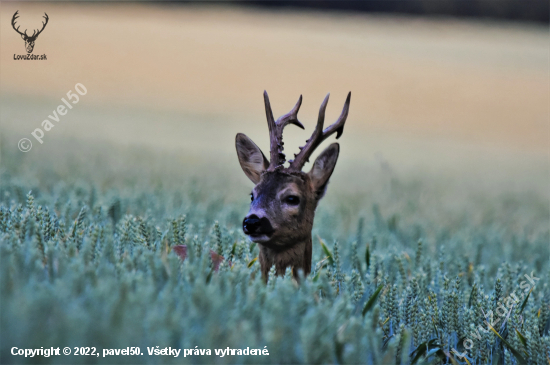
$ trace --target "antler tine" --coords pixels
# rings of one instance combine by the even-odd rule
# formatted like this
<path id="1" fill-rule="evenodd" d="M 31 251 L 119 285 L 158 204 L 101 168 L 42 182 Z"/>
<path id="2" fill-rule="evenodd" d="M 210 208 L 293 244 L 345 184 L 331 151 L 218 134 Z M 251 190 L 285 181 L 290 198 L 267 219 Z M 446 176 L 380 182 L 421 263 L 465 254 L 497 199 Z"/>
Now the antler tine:
<path id="1" fill-rule="evenodd" d="M 330 93 L 328 93 L 322 103 L 319 111 L 318 120 L 314 133 L 312 137 L 315 136 L 319 135 L 323 129 L 325 116 L 326 107 L 327 107 L 330 95 Z"/>
<path id="2" fill-rule="evenodd" d="M 304 129 L 304 126 L 298 119 L 297 115 L 302 103 L 302 95 L 300 95 L 299 100 L 290 112 L 280 117 L 275 122 L 274 120 L 268 96 L 266 91 L 264 91 L 264 99 L 270 136 L 270 165 L 268 170 L 271 171 L 284 164 L 286 160 L 283 150 L 284 150 L 282 138 L 283 130 L 287 124 L 293 124 L 303 129 Z"/>
<path id="3" fill-rule="evenodd" d="M 310 138 L 306 141 L 306 145 L 299 147 L 301 151 L 297 154 L 295 154 L 295 159 L 291 161 L 290 169 L 300 170 L 307 160 L 313 151 L 317 146 L 320 142 L 316 142 L 322 135 L 323 128 L 324 124 L 325 114 L 326 109 L 330 95 L 330 93 L 328 93 L 322 103 L 319 112 L 317 124 L 313 133 Z"/>
<path id="4" fill-rule="evenodd" d="M 320 108 L 317 125 L 311 137 L 306 142 L 306 146 L 300 147 L 300 151 L 296 156 L 295 160 L 291 162 L 290 168 L 294 170 L 301 170 L 315 149 L 326 139 L 335 132 L 337 132 L 337 139 L 342 135 L 344 126 L 349 112 L 349 108 L 351 93 L 350 91 L 347 97 L 341 114 L 337 121 L 324 130 L 323 129 L 326 108 L 330 94 L 327 94 Z"/>
<path id="5" fill-rule="evenodd" d="M 276 122 L 277 126 L 281 129 L 281 135 L 282 133 L 282 129 L 288 124 L 293 124 L 297 126 L 302 129 L 305 129 L 302 123 L 298 120 L 297 115 L 302 103 L 302 95 L 300 95 L 299 99 L 293 109 L 288 113 L 278 118 Z"/>
<path id="6" fill-rule="evenodd" d="M 337 132 L 336 139 L 339 139 L 343 132 L 344 125 L 347 119 L 347 118 L 349 111 L 350 100 L 351 96 L 351 92 L 349 92 L 344 105 L 342 112 L 337 121 L 328 127 L 323 131 L 323 135 L 327 135 L 327 137 L 332 134 L 336 131 Z"/>
<path id="7" fill-rule="evenodd" d="M 15 25 L 16 19 L 20 18 L 19 17 L 18 12 L 18 9 L 13 16 L 12 19 L 12 26 L 15 31 L 22 35 L 26 35 L 26 31 L 25 34 L 20 32 L 19 30 L 20 26 L 19 25 L 16 29 Z"/>
<path id="8" fill-rule="evenodd" d="M 270 168 L 274 167 L 279 164 L 277 163 L 279 160 L 277 144 L 278 145 L 277 129 L 275 121 L 273 115 L 267 91 L 264 90 L 264 101 L 267 121 L 268 125 L 270 140 Z"/>
<path id="9" fill-rule="evenodd" d="M 14 14 L 12 18 L 12 26 L 15 27 L 15 22 L 18 17 L 19 19 L 18 11 L 18 9 Z"/>
<path id="10" fill-rule="evenodd" d="M 46 21 L 45 22 L 41 22 L 43 23 L 43 27 L 42 28 L 36 35 L 37 36 L 43 31 L 46 26 L 48 22 L 49 18 L 47 14 L 47 13 L 44 14 L 46 15 L 42 17 L 45 18 Z M 33 36 L 34 38 L 34 33 Z"/>

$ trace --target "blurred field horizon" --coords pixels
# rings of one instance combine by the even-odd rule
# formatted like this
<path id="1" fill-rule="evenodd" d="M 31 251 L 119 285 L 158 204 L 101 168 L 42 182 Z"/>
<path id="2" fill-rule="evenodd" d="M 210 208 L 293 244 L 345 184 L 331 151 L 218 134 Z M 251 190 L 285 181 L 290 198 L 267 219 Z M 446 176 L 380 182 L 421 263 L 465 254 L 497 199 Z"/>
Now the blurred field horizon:
<path id="1" fill-rule="evenodd" d="M 347 91 L 352 91 L 350 115 L 341 140 L 341 155 L 329 192 L 363 193 L 370 181 L 378 181 L 385 172 L 445 186 L 450 197 L 464 193 L 535 193 L 548 200 L 549 166 L 549 55 L 547 27 L 539 24 L 326 12 L 277 10 L 215 4 L 204 5 L 73 3 L 3 3 L 0 8 L 2 19 L 8 20 L 19 9 L 18 24 L 30 29 L 39 25 L 45 11 L 51 20 L 36 42 L 34 54 L 47 54 L 48 61 L 15 61 L 12 55 L 25 53 L 23 41 L 6 20 L 0 26 L 1 164 L 42 165 L 45 170 L 67 169 L 75 161 L 113 168 L 112 182 L 125 180 L 120 165 L 140 171 L 154 169 L 158 163 L 177 171 L 176 176 L 232 179 L 242 195 L 251 185 L 240 169 L 234 149 L 234 135 L 239 132 L 249 135 L 267 154 L 268 139 L 262 93 L 268 90 L 276 117 L 289 111 L 300 94 L 305 98 L 299 116 L 307 130 L 289 127 L 284 134 L 286 156 L 292 156 L 313 130 L 320 103 L 327 92 L 331 92 L 326 124 L 338 117 Z M 29 133 L 40 126 L 77 82 L 86 86 L 88 92 L 39 144 Z M 34 148 L 25 155 L 16 148 L 18 139 L 30 138 Z"/>

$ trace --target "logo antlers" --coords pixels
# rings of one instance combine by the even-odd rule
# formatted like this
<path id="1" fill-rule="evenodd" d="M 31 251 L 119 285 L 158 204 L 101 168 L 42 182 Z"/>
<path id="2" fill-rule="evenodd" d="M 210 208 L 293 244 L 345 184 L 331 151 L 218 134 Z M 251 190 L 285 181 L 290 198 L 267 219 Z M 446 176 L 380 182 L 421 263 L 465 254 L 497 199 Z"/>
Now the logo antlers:
<path id="1" fill-rule="evenodd" d="M 32 36 L 28 36 L 27 34 L 27 30 L 23 33 L 19 31 L 19 25 L 16 29 L 16 23 L 15 25 L 16 20 L 19 16 L 18 15 L 18 11 L 15 11 L 17 12 L 13 15 L 12 22 L 12 26 L 15 31 L 20 34 L 23 40 L 25 41 L 25 45 L 27 53 L 32 53 L 34 47 L 35 41 L 39 34 L 43 31 L 47 24 L 49 19 L 47 14 L 45 12 L 45 16 L 42 17 L 45 18 L 45 22 L 42 22 L 43 25 L 41 30 L 34 30 Z"/>

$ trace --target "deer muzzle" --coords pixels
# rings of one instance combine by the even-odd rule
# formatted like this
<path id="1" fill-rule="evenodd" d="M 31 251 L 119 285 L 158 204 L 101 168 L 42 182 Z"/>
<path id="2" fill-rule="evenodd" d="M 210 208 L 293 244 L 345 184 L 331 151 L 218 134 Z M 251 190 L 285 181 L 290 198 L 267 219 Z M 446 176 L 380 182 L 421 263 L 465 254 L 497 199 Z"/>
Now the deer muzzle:
<path id="1" fill-rule="evenodd" d="M 251 236 L 251 238 L 259 237 L 264 235 L 269 237 L 274 231 L 272 226 L 270 222 L 267 218 L 263 217 L 261 218 L 253 214 L 246 217 L 243 221 L 243 230 L 245 234 Z"/>

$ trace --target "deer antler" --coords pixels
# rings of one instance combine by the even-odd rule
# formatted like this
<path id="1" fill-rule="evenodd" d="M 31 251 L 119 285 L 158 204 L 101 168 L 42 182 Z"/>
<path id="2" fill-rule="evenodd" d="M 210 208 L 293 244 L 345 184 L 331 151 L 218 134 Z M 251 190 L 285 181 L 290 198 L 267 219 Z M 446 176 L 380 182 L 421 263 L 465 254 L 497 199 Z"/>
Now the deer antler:
<path id="1" fill-rule="evenodd" d="M 285 126 L 289 124 L 294 124 L 304 130 L 304 127 L 297 117 L 298 112 L 302 102 L 302 98 L 301 94 L 298 101 L 290 112 L 282 116 L 275 121 L 273 115 L 270 104 L 268 95 L 266 91 L 264 91 L 264 100 L 269 131 L 270 137 L 270 165 L 268 169 L 269 171 L 273 171 L 277 167 L 284 164 L 286 160 L 283 151 L 282 133 Z"/>
<path id="2" fill-rule="evenodd" d="M 329 98 L 329 93 L 325 98 L 320 108 L 317 125 L 311 137 L 306 141 L 306 145 L 300 148 L 300 152 L 296 155 L 294 161 L 291 160 L 289 169 L 293 170 L 300 171 L 315 149 L 326 139 L 335 132 L 337 132 L 336 138 L 338 139 L 342 134 L 343 132 L 344 125 L 348 116 L 351 92 L 349 92 L 347 97 L 341 114 L 337 121 L 324 130 L 323 129 L 326 108 Z"/>
<path id="3" fill-rule="evenodd" d="M 15 31 L 21 35 L 28 37 L 25 29 L 25 33 L 21 33 L 19 30 L 20 26 L 19 25 L 16 29 L 15 25 L 16 19 L 19 18 L 18 13 L 18 9 L 14 15 L 13 14 L 12 21 L 12 26 Z"/>
<path id="4" fill-rule="evenodd" d="M 36 33 L 36 36 L 34 33 L 36 30 L 33 33 L 33 36 L 30 38 L 35 38 L 43 31 L 46 26 L 48 22 L 49 18 L 46 12 L 44 17 L 43 15 L 43 18 L 45 18 L 45 22 L 41 22 L 43 23 L 43 26 L 41 30 Z"/>

